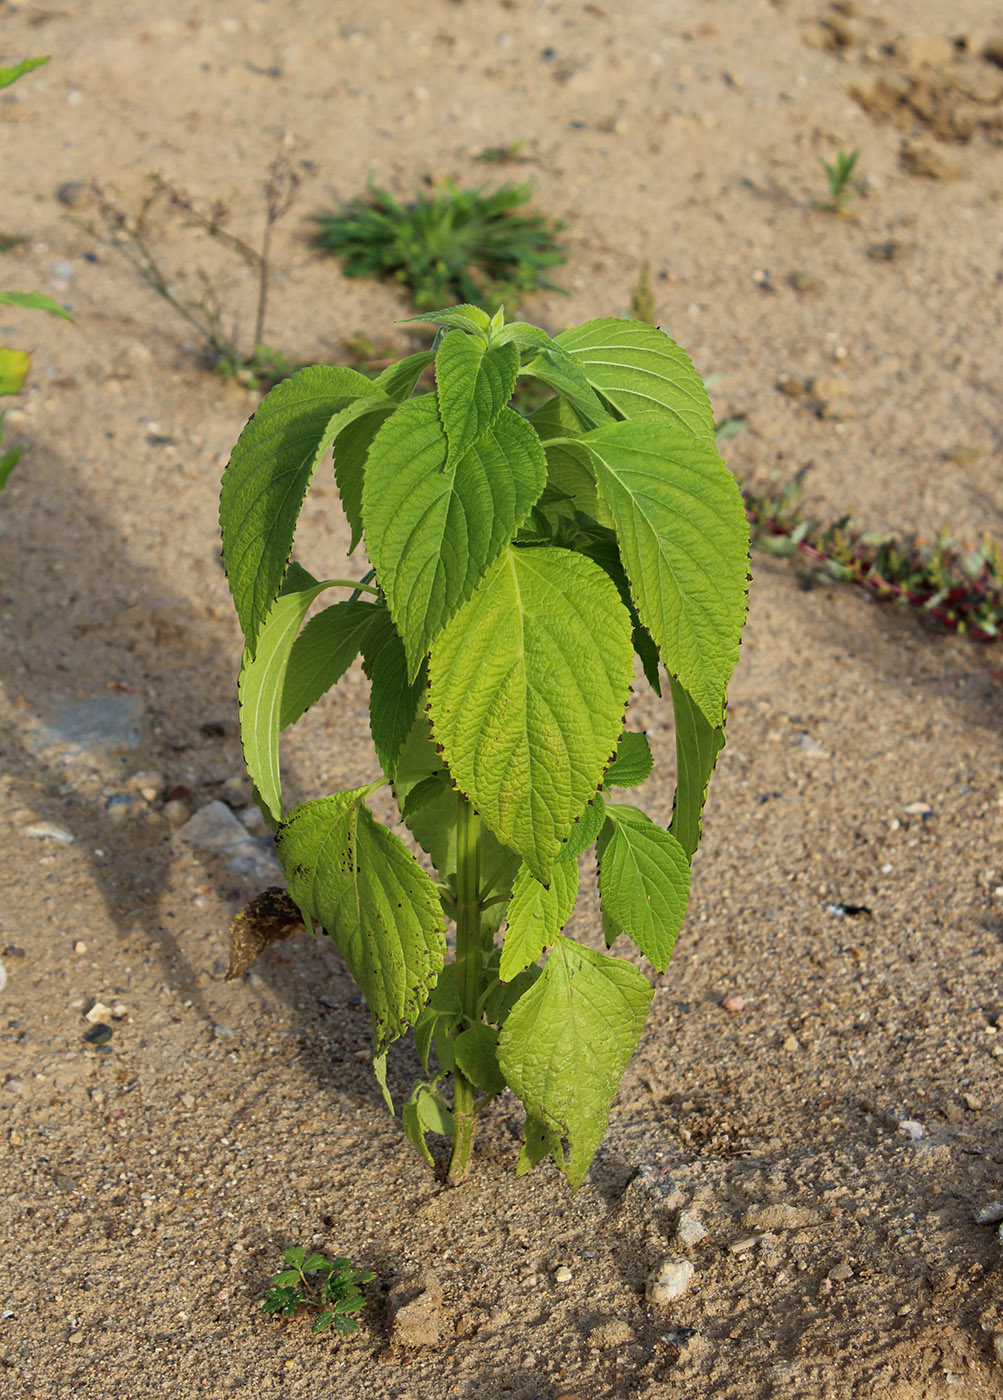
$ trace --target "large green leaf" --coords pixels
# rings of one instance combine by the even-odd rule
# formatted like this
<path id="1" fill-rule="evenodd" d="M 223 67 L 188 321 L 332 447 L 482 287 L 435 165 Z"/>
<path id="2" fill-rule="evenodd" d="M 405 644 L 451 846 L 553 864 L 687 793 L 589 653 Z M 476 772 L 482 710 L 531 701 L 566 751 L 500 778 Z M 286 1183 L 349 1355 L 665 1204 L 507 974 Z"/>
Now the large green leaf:
<path id="1" fill-rule="evenodd" d="M 713 726 L 721 725 L 726 685 L 738 656 L 739 641 L 746 614 L 749 530 L 738 485 L 711 443 L 650 419 L 622 422 L 594 430 L 581 439 L 593 455 L 600 493 L 614 516 L 620 551 L 638 613 L 657 645 L 667 670 L 678 677 Z"/>
<path id="2" fill-rule="evenodd" d="M 488 346 L 482 338 L 454 331 L 445 335 L 439 347 L 435 362 L 439 413 L 448 443 L 447 468 L 451 467 L 482 435 L 498 417 L 512 395 L 519 366 L 519 352 L 514 344 Z"/>
<path id="3" fill-rule="evenodd" d="M 676 791 L 670 831 L 676 837 L 690 860 L 701 841 L 702 814 L 710 778 L 725 742 L 724 728 L 712 726 L 687 692 L 677 681 L 670 678 L 671 695 L 674 712 L 677 764 Z"/>
<path id="4" fill-rule="evenodd" d="M 599 888 L 608 944 L 621 933 L 627 933 L 657 970 L 665 972 L 678 931 L 685 917 L 689 894 L 690 872 L 687 854 L 675 837 L 651 821 L 641 810 L 626 805 L 607 803 L 607 822 L 598 842 Z"/>
<path id="5" fill-rule="evenodd" d="M 572 914 L 578 889 L 578 866 L 573 860 L 555 862 L 550 883 L 547 887 L 533 877 L 525 865 L 520 868 L 506 912 L 507 927 L 501 955 L 499 975 L 502 982 L 510 982 L 525 968 L 536 961 L 547 947 L 552 945 Z"/>
<path id="6" fill-rule="evenodd" d="M 715 434 L 714 419 L 706 389 L 685 351 L 663 332 L 646 323 L 619 318 L 603 318 L 566 331 L 556 337 L 558 344 L 580 364 L 587 380 L 624 418 L 654 417 L 675 422 L 697 436 L 713 439 Z"/>
<path id="7" fill-rule="evenodd" d="M 521 1171 L 550 1151 L 575 1190 L 580 1185 L 606 1129 L 609 1112 L 621 1078 L 642 1033 L 652 995 L 651 985 L 636 967 L 560 937 L 540 977 L 512 1008 L 499 1035 L 499 1063 L 506 1080 L 527 1110 L 527 1145 L 519 1162 Z"/>
<path id="8" fill-rule="evenodd" d="M 352 417 L 383 407 L 385 401 L 363 375 L 344 367 L 316 366 L 297 371 L 268 394 L 240 435 L 223 477 L 220 501 L 220 522 L 227 575 L 247 647 L 253 652 L 264 620 L 279 591 L 285 572 L 297 519 L 317 463 Z"/>
<path id="9" fill-rule="evenodd" d="M 255 653 L 245 649 L 238 681 L 238 693 L 241 739 L 245 763 L 260 800 L 274 822 L 281 821 L 283 813 L 279 759 L 279 740 L 287 665 L 296 637 L 307 611 L 317 596 L 332 584 L 312 582 L 310 586 L 282 593 L 273 604 L 262 628 Z"/>
<path id="10" fill-rule="evenodd" d="M 42 310 L 58 317 L 72 321 L 72 316 L 61 304 L 48 295 L 36 292 L 22 293 L 6 291 L 0 291 L 0 304 L 10 305 L 26 309 Z"/>
<path id="11" fill-rule="evenodd" d="M 546 465 L 539 439 L 526 422 L 512 410 L 506 408 L 472 448 L 447 469 L 447 443 L 434 394 L 403 403 L 375 438 L 367 464 L 363 498 L 363 517 L 368 551 L 407 653 L 410 677 L 414 677 L 434 638 L 472 592 L 531 510 L 546 481 Z"/>
<path id="12" fill-rule="evenodd" d="M 444 919 L 433 883 L 398 837 L 376 822 L 364 803 L 376 784 L 303 804 L 292 811 L 277 833 L 277 848 L 290 893 L 307 921 L 316 920 L 332 936 L 368 1003 L 372 1017 L 375 1052 L 377 1056 L 417 1018 L 444 964 Z"/>
<path id="13" fill-rule="evenodd" d="M 342 677 L 361 650 L 365 639 L 378 625 L 386 610 L 383 605 L 356 599 L 333 604 L 309 620 L 296 637 L 289 654 L 282 691 L 279 727 L 283 729 L 294 723 Z"/>
<path id="14" fill-rule="evenodd" d="M 508 548 L 433 645 L 430 666 L 430 713 L 451 774 L 497 837 L 523 858 L 535 877 L 548 884 L 554 859 L 597 788 L 620 732 L 634 666 L 629 618 L 612 583 L 593 562 L 560 548 Z"/>

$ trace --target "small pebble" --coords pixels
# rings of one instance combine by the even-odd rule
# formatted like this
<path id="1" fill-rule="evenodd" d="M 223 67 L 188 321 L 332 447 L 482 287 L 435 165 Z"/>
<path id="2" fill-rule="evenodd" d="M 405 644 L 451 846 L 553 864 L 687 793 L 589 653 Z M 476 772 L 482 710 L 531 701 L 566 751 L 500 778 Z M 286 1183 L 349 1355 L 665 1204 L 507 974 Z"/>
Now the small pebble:
<path id="1" fill-rule="evenodd" d="M 676 1239 L 685 1247 L 690 1248 L 699 1244 L 707 1238 L 709 1232 L 701 1219 L 693 1212 L 684 1209 L 679 1214 L 676 1230 Z"/>
<path id="2" fill-rule="evenodd" d="M 86 954 L 88 950 L 88 945 L 83 940 L 75 940 L 73 947 L 74 954 L 81 955 Z"/>
<path id="3" fill-rule="evenodd" d="M 844 1262 L 837 1265 L 829 1271 L 828 1278 L 834 1282 L 845 1282 L 853 1277 L 853 1272 L 851 1267 Z"/>
<path id="4" fill-rule="evenodd" d="M 32 839 L 50 840 L 62 844 L 72 844 L 75 840 L 75 835 L 52 823 L 44 822 L 25 827 L 23 834 Z"/>
<path id="5" fill-rule="evenodd" d="M 996 1224 L 1003 1221 L 1003 1201 L 995 1201 L 978 1209 L 974 1214 L 975 1223 L 982 1225 L 991 1224 Z"/>
<path id="6" fill-rule="evenodd" d="M 194 1109 L 196 1102 L 196 1098 L 192 1093 L 186 1092 L 180 1096 L 180 1102 L 183 1107 L 189 1110 Z"/>
<path id="7" fill-rule="evenodd" d="M 726 995 L 722 1000 L 720 1004 L 722 1008 L 731 1013 L 737 1013 L 743 1011 L 746 1004 L 743 996 L 734 993 Z"/>
<path id="8" fill-rule="evenodd" d="M 0 964 L 0 991 L 2 991 L 6 988 L 7 982 L 7 975 L 5 967 L 2 962 Z"/>
<path id="9" fill-rule="evenodd" d="M 85 1014 L 85 1018 L 89 1023 L 96 1024 L 101 1022 L 112 1015 L 112 1009 L 98 1001 L 93 1004 Z"/>
<path id="10" fill-rule="evenodd" d="M 653 1268 L 649 1274 L 647 1284 L 647 1294 L 649 1302 L 655 1307 L 665 1307 L 684 1294 L 690 1286 L 695 1274 L 694 1266 L 689 1260 L 671 1256 Z"/>
<path id="11" fill-rule="evenodd" d="M 788 1034 L 782 1043 L 783 1050 L 788 1053 L 796 1053 L 801 1049 L 800 1044 L 796 1037 L 792 1034 Z"/>
<path id="12" fill-rule="evenodd" d="M 923 801 L 915 801 L 906 805 L 903 809 L 906 815 L 913 816 L 927 816 L 932 814 L 933 810 L 931 806 Z"/>
<path id="13" fill-rule="evenodd" d="M 734 1254 L 744 1253 L 755 1247 L 761 1237 L 757 1235 L 753 1235 L 744 1237 L 732 1242 L 729 1246 L 729 1251 Z"/>
<path id="14" fill-rule="evenodd" d="M 566 1265 L 561 1265 L 555 1270 L 554 1279 L 559 1284 L 567 1284 L 573 1281 L 573 1275 L 571 1269 Z"/>
<path id="15" fill-rule="evenodd" d="M 216 1023 L 213 1027 L 213 1033 L 217 1038 L 228 1039 L 236 1039 L 236 1033 L 232 1028 L 222 1023 Z"/>
<path id="16" fill-rule="evenodd" d="M 105 1044 L 113 1038 L 113 1028 L 103 1023 L 98 1023 L 85 1032 L 83 1038 L 85 1042 L 95 1046 L 100 1046 Z"/>
<path id="17" fill-rule="evenodd" d="M 913 1140 L 918 1140 L 925 1136 L 925 1129 L 923 1125 L 917 1121 L 913 1120 L 902 1120 L 898 1122 L 898 1130 Z"/>

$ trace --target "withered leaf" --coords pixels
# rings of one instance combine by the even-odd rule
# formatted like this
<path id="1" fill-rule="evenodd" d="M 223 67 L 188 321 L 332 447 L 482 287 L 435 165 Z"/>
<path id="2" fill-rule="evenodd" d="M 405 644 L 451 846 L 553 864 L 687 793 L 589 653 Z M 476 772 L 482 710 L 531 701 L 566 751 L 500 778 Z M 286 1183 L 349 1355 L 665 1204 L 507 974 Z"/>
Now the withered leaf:
<path id="1" fill-rule="evenodd" d="M 282 887 L 269 887 L 257 896 L 234 916 L 230 928 L 230 961 L 225 980 L 231 980 L 242 975 L 270 944 L 286 939 L 303 930 L 305 926 L 295 902 Z"/>

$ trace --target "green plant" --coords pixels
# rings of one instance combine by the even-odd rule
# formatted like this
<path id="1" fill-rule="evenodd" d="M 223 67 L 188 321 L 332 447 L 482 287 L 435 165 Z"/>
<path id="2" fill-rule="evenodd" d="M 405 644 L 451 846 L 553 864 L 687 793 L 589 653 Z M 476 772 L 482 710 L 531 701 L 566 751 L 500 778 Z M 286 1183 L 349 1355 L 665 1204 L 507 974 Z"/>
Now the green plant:
<path id="1" fill-rule="evenodd" d="M 151 175 L 148 190 L 134 217 L 113 202 L 99 185 L 93 184 L 90 191 L 95 217 L 78 221 L 87 232 L 122 255 L 140 277 L 199 335 L 207 361 L 224 376 L 237 378 L 251 387 L 268 387 L 300 364 L 263 343 L 271 279 L 271 257 L 274 228 L 293 206 L 303 177 L 284 153 L 273 161 L 263 183 L 264 220 L 260 245 L 256 248 L 226 228 L 231 212 L 219 201 L 202 209 L 179 187 L 159 175 Z M 251 271 L 256 281 L 254 324 L 249 342 L 243 338 L 235 318 L 228 318 L 217 285 L 202 269 L 198 273 L 199 293 L 196 298 L 183 292 L 177 278 L 169 272 L 155 246 L 155 215 L 161 210 L 180 218 L 232 252 Z"/>
<path id="2" fill-rule="evenodd" d="M 644 322 L 652 325 L 656 324 L 656 307 L 654 295 L 650 283 L 650 266 L 646 261 L 641 267 L 637 281 L 631 291 L 630 304 L 630 314 L 632 319 Z"/>
<path id="3" fill-rule="evenodd" d="M 30 366 L 30 352 L 0 346 L 0 396 L 15 395 L 22 388 Z M 0 291 L 0 304 L 43 311 L 68 320 L 72 319 L 64 307 L 47 295 L 35 292 L 28 293 Z M 24 60 L 14 66 L 0 68 L 0 89 L 10 85 L 22 76 L 49 61 L 48 55 Z M 10 475 L 20 458 L 21 448 L 17 447 L 0 454 L 0 491 L 5 487 Z M 0 446 L 3 441 L 3 426 L 5 413 L 0 413 Z M 5 247 L 15 246 L 19 239 L 5 241 Z"/>
<path id="4" fill-rule="evenodd" d="M 359 1286 L 375 1279 L 375 1273 L 355 1269 L 348 1258 L 338 1258 L 332 1261 L 317 1253 L 307 1254 L 302 1247 L 294 1247 L 284 1251 L 283 1260 L 287 1267 L 271 1278 L 262 1308 L 265 1313 L 292 1316 L 302 1305 L 317 1312 L 311 1328 L 312 1333 L 322 1333 L 332 1326 L 344 1338 L 358 1331 L 359 1323 L 352 1315 L 365 1307 L 365 1298 Z"/>
<path id="5" fill-rule="evenodd" d="M 785 557 L 797 557 L 813 576 L 832 582 L 851 582 L 879 601 L 902 603 L 946 628 L 984 642 L 1003 636 L 1003 550 L 988 538 L 978 547 L 960 547 L 944 528 L 931 545 L 915 537 L 900 538 L 894 534 L 857 531 L 848 512 L 826 526 L 804 514 L 802 507 L 804 469 L 782 487 L 772 482 L 762 489 L 742 488 L 753 541 L 762 551 Z"/>
<path id="6" fill-rule="evenodd" d="M 425 1074 L 402 1110 L 407 1135 L 430 1164 L 429 1131 L 451 1138 L 450 1181 L 468 1171 L 476 1115 L 508 1085 L 526 1107 L 521 1172 L 549 1154 L 577 1188 L 601 1140 L 614 1094 L 645 1023 L 653 986 L 637 966 L 562 935 L 576 901 L 580 857 L 595 847 L 606 944 L 626 934 L 657 971 L 664 972 L 684 913 L 707 787 L 724 739 L 725 696 L 745 617 L 749 534 L 737 484 L 715 450 L 713 417 L 704 386 L 685 353 L 663 332 L 634 320 L 600 319 L 551 337 L 535 327 L 463 305 L 418 318 L 441 325 L 434 348 L 391 365 L 373 381 L 347 368 L 318 366 L 298 372 L 264 399 L 235 447 L 221 486 L 223 561 L 246 643 L 238 688 L 244 756 L 295 903 L 308 927 L 318 924 L 333 938 L 370 1005 L 376 1073 L 388 1102 L 386 1050 L 411 1025 Z M 279 735 L 340 679 L 360 652 L 369 681 L 374 776 L 358 787 L 286 809 L 280 788 Z M 319 581 L 290 558 L 298 517 L 313 474 L 333 447 L 335 476 L 355 547 L 364 539 L 371 566 L 359 579 Z M 640 784 L 653 769 L 647 737 L 624 729 L 636 655 L 650 685 L 661 694 L 663 662 L 676 721 L 676 799 L 669 829 L 608 793 Z M 386 784 L 436 876 L 368 809 L 367 800 Z M 254 905 L 242 914 L 241 942 L 260 947 L 289 932 L 288 912 L 270 895 L 271 917 L 254 940 Z M 526 419 L 508 403 L 523 379 L 546 387 L 548 399 Z M 351 594 L 303 622 L 315 600 L 332 587 Z M 412 396 L 418 377 L 434 363 L 435 391 Z M 455 927 L 455 959 L 446 964 L 445 919 Z"/>
<path id="7" fill-rule="evenodd" d="M 418 192 L 414 200 L 404 206 L 386 191 L 370 185 L 368 197 L 319 215 L 315 245 L 341 257 L 346 276 L 386 276 L 401 282 L 410 291 L 413 303 L 420 311 L 452 300 L 497 306 L 501 301 L 540 289 L 561 290 L 547 276 L 545 270 L 564 263 L 564 250 L 554 237 L 563 225 L 550 223 L 542 216 L 519 212 L 530 196 L 531 185 L 507 185 L 488 193 L 480 189 L 459 189 L 448 181 L 443 189 L 430 195 Z"/>
<path id="8" fill-rule="evenodd" d="M 836 212 L 845 212 L 845 206 L 853 191 L 851 181 L 860 153 L 858 148 L 849 153 L 840 149 L 833 163 L 829 163 L 820 157 L 819 161 L 825 171 L 831 198 L 830 202 L 820 202 L 820 207 Z"/>

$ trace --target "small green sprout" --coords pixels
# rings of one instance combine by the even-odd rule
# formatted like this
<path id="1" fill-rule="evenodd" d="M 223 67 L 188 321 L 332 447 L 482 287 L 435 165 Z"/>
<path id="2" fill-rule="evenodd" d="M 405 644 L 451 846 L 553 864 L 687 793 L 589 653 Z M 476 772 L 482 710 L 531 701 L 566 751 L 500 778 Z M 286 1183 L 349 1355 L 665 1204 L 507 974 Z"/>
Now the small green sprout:
<path id="1" fill-rule="evenodd" d="M 365 1307 L 365 1298 L 359 1286 L 373 1280 L 375 1273 L 355 1269 L 348 1258 L 337 1258 L 332 1261 L 318 1253 L 307 1254 L 303 1247 L 292 1247 L 284 1252 L 283 1259 L 287 1267 L 272 1277 L 262 1305 L 263 1312 L 291 1317 L 302 1305 L 317 1312 L 310 1331 L 316 1334 L 324 1333 L 331 1325 L 340 1336 L 349 1337 L 359 1330 L 359 1322 L 351 1315 Z"/>
<path id="2" fill-rule="evenodd" d="M 820 157 L 819 161 L 826 173 L 831 197 L 830 202 L 819 202 L 818 207 L 828 209 L 834 212 L 843 212 L 847 202 L 854 190 L 850 182 L 860 154 L 859 149 L 855 149 L 850 153 L 840 150 L 837 154 L 835 161 L 831 164 Z"/>

